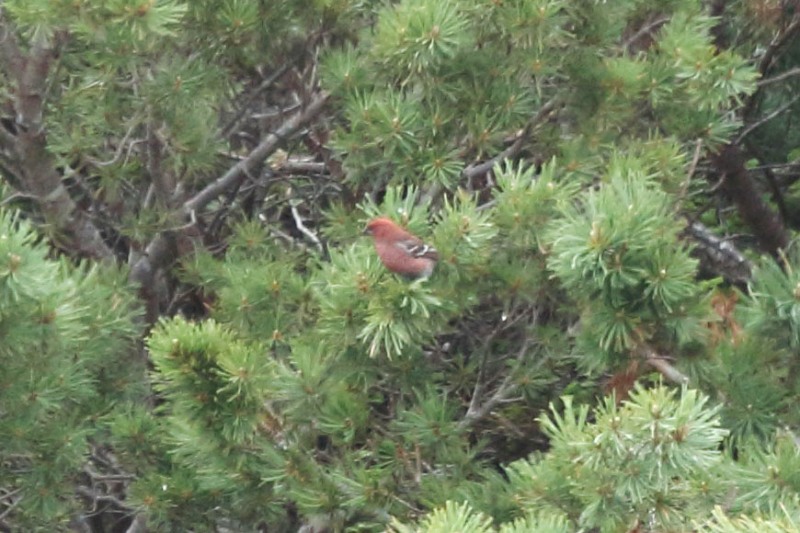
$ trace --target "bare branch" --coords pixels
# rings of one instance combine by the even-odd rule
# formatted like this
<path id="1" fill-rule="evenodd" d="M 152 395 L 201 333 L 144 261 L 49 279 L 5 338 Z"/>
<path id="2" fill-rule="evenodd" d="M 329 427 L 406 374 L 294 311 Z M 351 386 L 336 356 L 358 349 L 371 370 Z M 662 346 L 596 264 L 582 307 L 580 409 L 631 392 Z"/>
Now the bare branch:
<path id="1" fill-rule="evenodd" d="M 510 370 L 507 374 L 492 396 L 481 405 L 474 408 L 471 402 L 470 407 L 462 420 L 458 423 L 458 429 L 462 430 L 467 428 L 488 415 L 496 407 L 502 403 L 514 393 L 519 385 L 515 380 L 517 379 L 516 371 Z M 526 337 L 516 355 L 515 358 L 518 364 L 517 368 L 521 367 L 524 360 L 526 358 L 532 342 L 531 337 Z"/>
<path id="2" fill-rule="evenodd" d="M 628 38 L 622 45 L 623 50 L 628 51 L 632 46 L 635 43 L 643 36 L 651 34 L 659 29 L 663 25 L 669 21 L 671 17 L 665 16 L 656 19 L 645 25 Z"/>
<path id="3" fill-rule="evenodd" d="M 92 164 L 98 167 L 106 167 L 118 163 L 121 158 L 127 146 L 130 151 L 130 147 L 136 144 L 144 141 L 144 139 L 135 140 L 128 145 L 128 141 L 138 125 L 138 119 L 136 119 L 128 129 L 123 137 L 118 144 L 115 153 L 111 159 L 106 161 L 102 161 L 96 160 L 87 156 L 87 160 Z"/>
<path id="4" fill-rule="evenodd" d="M 497 326 L 487 337 L 483 349 L 484 358 L 481 362 L 481 367 L 479 371 L 470 404 L 464 417 L 458 424 L 458 429 L 462 430 L 467 428 L 489 415 L 498 405 L 512 401 L 511 398 L 519 386 L 517 380 L 519 371 L 526 368 L 525 363 L 529 354 L 530 349 L 534 342 L 534 337 L 526 333 L 519 349 L 514 357 L 516 365 L 510 369 L 491 397 L 481 404 L 482 396 L 486 385 L 485 380 L 485 355 L 489 353 L 489 348 L 492 340 L 500 333 L 519 321 L 525 316 L 530 316 L 526 313 L 521 313 L 516 317 Z M 529 327 L 535 326 L 538 320 L 540 310 L 534 307 Z"/>
<path id="5" fill-rule="evenodd" d="M 19 505 L 22 500 L 22 497 L 16 497 L 21 491 L 21 489 L 17 489 L 5 494 L 0 497 L 0 501 L 7 500 L 11 503 L 6 504 L 6 508 L 0 515 L 0 520 L 4 519 Z"/>
<path id="6" fill-rule="evenodd" d="M 94 505 L 102 503 L 110 504 L 118 509 L 131 515 L 135 513 L 135 509 L 131 507 L 115 496 L 108 494 L 102 494 L 94 491 L 87 487 L 79 486 L 76 488 L 76 492 L 80 495 L 92 501 Z"/>
<path id="7" fill-rule="evenodd" d="M 296 159 L 288 159 L 280 163 L 280 164 L 275 170 L 283 173 L 322 174 L 326 172 L 326 165 L 324 162 Z"/>
<path id="8" fill-rule="evenodd" d="M 236 111 L 231 119 L 221 129 L 221 136 L 226 137 L 232 132 L 246 115 L 249 107 L 256 99 L 263 92 L 288 71 L 294 61 L 287 61 L 281 65 L 270 75 L 265 79 L 247 96 L 243 100 L 238 111 Z"/>
<path id="9" fill-rule="evenodd" d="M 800 76 L 800 67 L 797 67 L 786 71 L 778 75 L 768 78 L 763 79 L 757 82 L 757 86 L 760 88 L 769 85 L 780 82 L 786 79 L 796 76 Z"/>
<path id="10" fill-rule="evenodd" d="M 702 266 L 714 274 L 721 275 L 729 281 L 737 283 L 747 283 L 751 276 L 752 266 L 745 256 L 727 239 L 721 238 L 713 234 L 709 229 L 699 222 L 691 222 L 684 231 L 685 235 L 692 239 L 696 245 L 694 249 L 694 254 L 699 256 Z"/>
<path id="11" fill-rule="evenodd" d="M 695 142 L 695 148 L 692 160 L 688 169 L 686 177 L 681 187 L 680 196 L 682 198 L 686 196 L 692 178 L 696 170 L 701 155 L 701 151 L 703 143 L 702 139 L 698 138 Z"/>
<path id="12" fill-rule="evenodd" d="M 745 137 L 754 130 L 769 121 L 776 117 L 792 106 L 796 102 L 800 99 L 800 95 L 797 95 L 788 101 L 757 121 L 748 125 L 737 137 L 734 142 L 736 144 L 740 144 Z"/>
<path id="13" fill-rule="evenodd" d="M 283 141 L 294 133 L 323 109 L 329 97 L 328 92 L 323 92 L 316 95 L 314 99 L 307 106 L 284 123 L 275 132 L 268 135 L 247 157 L 232 167 L 222 176 L 207 186 L 184 204 L 184 212 L 197 211 L 228 189 L 240 181 L 247 172 L 252 170 L 259 165 L 280 146 Z"/>
<path id="14" fill-rule="evenodd" d="M 780 32 L 774 36 L 767 49 L 759 61 L 758 70 L 762 75 L 767 72 L 772 63 L 772 61 L 777 53 L 793 36 L 795 32 L 800 31 L 800 15 L 796 14 L 791 22 Z"/>
<path id="15" fill-rule="evenodd" d="M 637 350 L 639 355 L 650 365 L 660 372 L 668 381 L 678 384 L 688 384 L 689 378 L 673 366 L 666 357 L 659 355 L 651 346 L 644 345 Z"/>
<path id="16" fill-rule="evenodd" d="M 775 35 L 760 59 L 757 68 L 762 77 L 766 74 L 772 65 L 773 61 L 780 50 L 800 29 L 800 14 L 795 14 L 791 22 Z M 746 120 L 751 116 L 759 99 L 762 87 L 769 85 L 768 83 L 758 85 L 758 89 L 749 96 L 747 101 L 743 107 L 742 115 Z"/>
<path id="17" fill-rule="evenodd" d="M 695 173 L 701 154 L 701 150 L 703 143 L 702 139 L 698 138 L 695 143 L 695 149 L 693 157 L 689 168 L 687 172 L 687 183 Z"/>

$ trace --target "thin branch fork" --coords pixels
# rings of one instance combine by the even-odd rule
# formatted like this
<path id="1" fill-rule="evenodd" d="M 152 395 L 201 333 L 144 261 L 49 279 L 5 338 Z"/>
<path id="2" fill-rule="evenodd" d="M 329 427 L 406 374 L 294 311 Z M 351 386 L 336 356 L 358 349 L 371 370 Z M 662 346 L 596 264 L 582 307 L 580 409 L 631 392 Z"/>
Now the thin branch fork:
<path id="1" fill-rule="evenodd" d="M 485 401 L 482 405 L 478 406 L 471 403 L 470 407 L 464 417 L 457 426 L 459 430 L 465 429 L 487 416 L 494 409 L 499 405 L 504 402 L 515 392 L 519 385 L 516 381 L 517 375 L 516 370 L 521 367 L 523 362 L 527 356 L 533 340 L 527 336 L 515 357 L 518 365 L 516 369 L 510 370 L 492 396 Z M 479 380 L 483 377 L 479 375 Z"/>
<path id="2" fill-rule="evenodd" d="M 510 320 L 500 320 L 489 334 L 484 337 L 481 348 L 481 357 L 476 381 L 468 409 L 467 413 L 476 412 L 479 408 L 479 404 L 482 398 L 484 387 L 486 384 L 484 380 L 487 360 L 489 351 L 489 347 L 496 337 L 501 333 L 508 330 L 522 319 L 526 315 L 523 313 L 519 313 Z"/>
<path id="3" fill-rule="evenodd" d="M 510 369 L 494 393 L 484 402 L 480 404 L 485 386 L 484 377 L 484 369 L 485 359 L 482 361 L 470 404 L 464 417 L 457 426 L 459 430 L 464 430 L 486 417 L 498 406 L 511 400 L 512 396 L 519 386 L 517 382 L 519 370 L 523 368 L 535 339 L 530 335 L 526 334 L 519 349 L 514 357 L 516 364 L 514 368 Z M 504 325 L 503 329 L 499 327 L 494 330 L 485 344 L 484 354 L 488 352 L 488 345 L 491 341 L 492 335 L 496 335 L 508 326 Z M 530 326 L 534 326 L 538 321 L 539 312 L 538 308 L 533 310 L 533 315 Z M 521 314 L 512 322 L 516 322 L 525 314 Z"/>

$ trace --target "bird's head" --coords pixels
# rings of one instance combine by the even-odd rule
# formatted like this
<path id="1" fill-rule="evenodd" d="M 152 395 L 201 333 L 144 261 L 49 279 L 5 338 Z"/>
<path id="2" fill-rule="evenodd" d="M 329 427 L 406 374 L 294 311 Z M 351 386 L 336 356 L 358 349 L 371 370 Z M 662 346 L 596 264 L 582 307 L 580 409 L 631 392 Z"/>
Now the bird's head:
<path id="1" fill-rule="evenodd" d="M 363 231 L 364 235 L 369 235 L 375 237 L 380 237 L 388 232 L 393 231 L 396 226 L 388 217 L 378 217 L 373 219 L 368 223 Z"/>

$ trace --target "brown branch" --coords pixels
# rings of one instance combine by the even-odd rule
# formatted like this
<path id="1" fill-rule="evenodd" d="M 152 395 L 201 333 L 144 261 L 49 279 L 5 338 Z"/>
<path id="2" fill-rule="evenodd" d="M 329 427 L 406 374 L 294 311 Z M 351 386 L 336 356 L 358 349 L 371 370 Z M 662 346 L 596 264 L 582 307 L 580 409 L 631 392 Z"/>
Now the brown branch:
<path id="1" fill-rule="evenodd" d="M 21 50 L 16 38 L 15 28 L 0 4 L 0 67 L 11 82 L 12 105 L 15 113 L 16 135 L 4 130 L 1 140 L 5 149 L 13 157 L 17 173 L 14 183 L 22 192 L 34 198 L 52 232 L 51 236 L 61 247 L 70 252 L 97 259 L 112 260 L 113 253 L 103 240 L 97 228 L 87 214 L 80 210 L 62 184 L 62 178 L 55 165 L 54 157 L 48 152 L 46 134 L 43 121 L 48 78 L 52 61 L 56 57 L 58 47 L 66 36 L 57 33 L 52 46 L 39 39 L 26 53 Z"/>
<path id="2" fill-rule="evenodd" d="M 10 22 L 6 17 L 5 9 L 0 6 L 0 66 L 9 77 L 12 77 L 13 73 L 22 72 L 24 65 L 24 60 L 18 42 L 15 31 Z"/>
<path id="3" fill-rule="evenodd" d="M 146 159 L 145 167 L 150 178 L 150 181 L 153 187 L 154 196 L 159 207 L 165 211 L 170 209 L 172 205 L 172 194 L 175 189 L 175 184 L 171 174 L 165 169 L 163 164 L 164 156 L 164 144 L 155 127 L 151 119 L 147 126 L 144 155 Z"/>
<path id="4" fill-rule="evenodd" d="M 763 200 L 753 181 L 748 174 L 741 148 L 736 145 L 730 144 L 725 146 L 717 153 L 712 156 L 712 160 L 722 177 L 721 188 L 733 201 L 746 224 L 753 230 L 762 249 L 773 255 L 777 255 L 778 251 L 785 248 L 789 242 L 789 235 L 783 222 L 770 208 Z"/>

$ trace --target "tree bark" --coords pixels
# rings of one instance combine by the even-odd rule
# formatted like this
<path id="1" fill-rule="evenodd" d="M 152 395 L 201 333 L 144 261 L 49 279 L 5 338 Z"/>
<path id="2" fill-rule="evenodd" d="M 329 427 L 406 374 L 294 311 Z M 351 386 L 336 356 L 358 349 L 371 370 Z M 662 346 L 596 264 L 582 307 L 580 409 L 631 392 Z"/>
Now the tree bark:
<path id="1" fill-rule="evenodd" d="M 0 67 L 12 84 L 10 105 L 15 115 L 13 123 L 0 125 L 4 130 L 0 136 L 0 149 L 7 160 L 4 167 L 17 170 L 13 182 L 24 195 L 34 200 L 39 207 L 54 241 L 71 254 L 103 260 L 113 260 L 113 253 L 103 240 L 97 228 L 88 215 L 77 206 L 62 183 L 62 178 L 55 165 L 55 158 L 48 152 L 46 130 L 43 119 L 48 75 L 60 44 L 67 36 L 57 34 L 51 44 L 41 38 L 30 46 L 30 50 L 22 51 L 16 38 L 15 29 L 0 5 Z"/>
<path id="2" fill-rule="evenodd" d="M 734 202 L 743 220 L 753 231 L 761 248 L 772 255 L 777 256 L 779 250 L 786 248 L 789 242 L 789 235 L 780 217 L 770 209 L 766 202 L 762 199 L 762 195 L 748 175 L 745 165 L 745 159 L 740 146 L 729 144 L 724 147 L 716 154 L 712 156 L 712 160 L 719 171 L 722 182 L 722 189 Z"/>

